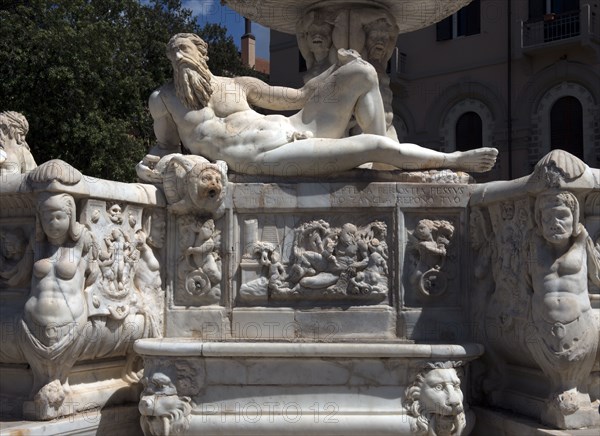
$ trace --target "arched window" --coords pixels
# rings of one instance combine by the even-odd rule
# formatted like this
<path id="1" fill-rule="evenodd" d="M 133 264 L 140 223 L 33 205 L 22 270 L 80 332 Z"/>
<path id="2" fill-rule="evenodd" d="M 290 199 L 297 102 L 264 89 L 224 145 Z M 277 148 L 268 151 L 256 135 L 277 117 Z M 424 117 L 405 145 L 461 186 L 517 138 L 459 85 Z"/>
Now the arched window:
<path id="1" fill-rule="evenodd" d="M 480 117 L 476 112 L 471 111 L 465 113 L 458 118 L 456 125 L 456 136 L 455 140 L 456 146 L 456 150 L 463 151 L 483 147 L 482 128 L 482 121 Z"/>
<path id="2" fill-rule="evenodd" d="M 583 112 L 581 103 L 576 97 L 570 96 L 566 96 L 558 99 L 551 108 L 550 117 L 551 149 L 562 149 L 584 160 L 583 147 Z"/>

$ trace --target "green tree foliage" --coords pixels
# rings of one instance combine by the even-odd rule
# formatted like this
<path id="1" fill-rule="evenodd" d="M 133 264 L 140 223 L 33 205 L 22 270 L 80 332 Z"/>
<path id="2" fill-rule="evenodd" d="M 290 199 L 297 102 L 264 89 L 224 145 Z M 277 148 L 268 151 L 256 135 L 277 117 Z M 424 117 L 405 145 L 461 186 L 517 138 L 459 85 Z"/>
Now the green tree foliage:
<path id="1" fill-rule="evenodd" d="M 210 45 L 210 67 L 215 74 L 246 74 L 254 72 L 243 67 L 232 38 L 219 25 L 207 25 L 201 30 L 187 9 L 182 8 L 181 0 L 152 0 L 142 4 L 137 0 L 29 0 L 25 1 L 0 2 L 0 110 L 13 110 L 23 113 L 29 121 L 30 129 L 27 140 L 38 163 L 54 158 L 61 158 L 88 175 L 114 180 L 131 181 L 135 179 L 134 168 L 153 142 L 152 121 L 147 109 L 147 100 L 151 92 L 171 78 L 172 69 L 165 55 L 166 42 L 174 33 L 194 32 L 205 38 Z"/>

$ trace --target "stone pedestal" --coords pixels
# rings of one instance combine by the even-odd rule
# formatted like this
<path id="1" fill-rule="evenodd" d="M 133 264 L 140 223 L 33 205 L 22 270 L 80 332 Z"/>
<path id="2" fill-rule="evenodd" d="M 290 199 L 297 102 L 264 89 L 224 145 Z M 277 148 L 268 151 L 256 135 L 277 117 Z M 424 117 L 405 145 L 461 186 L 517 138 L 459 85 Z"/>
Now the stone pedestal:
<path id="1" fill-rule="evenodd" d="M 411 434 L 418 428 L 417 419 L 432 424 L 446 419 L 455 434 L 472 426 L 472 412 L 453 402 L 452 389 L 462 399 L 460 387 L 445 383 L 460 383 L 457 373 L 464 374 L 462 365 L 482 354 L 483 348 L 476 344 L 454 345 L 421 345 L 389 341 L 379 344 L 370 342 L 332 343 L 231 342 L 227 343 L 206 342 L 190 339 L 139 340 L 134 348 L 144 357 L 146 386 L 140 404 L 143 426 L 147 434 L 158 434 L 166 429 L 178 428 L 177 434 L 233 435 L 270 434 L 386 435 Z M 431 411 L 427 391 L 443 385 L 435 397 L 436 409 Z M 438 362 L 453 362 L 434 369 Z M 410 407 L 420 400 L 420 407 Z"/>

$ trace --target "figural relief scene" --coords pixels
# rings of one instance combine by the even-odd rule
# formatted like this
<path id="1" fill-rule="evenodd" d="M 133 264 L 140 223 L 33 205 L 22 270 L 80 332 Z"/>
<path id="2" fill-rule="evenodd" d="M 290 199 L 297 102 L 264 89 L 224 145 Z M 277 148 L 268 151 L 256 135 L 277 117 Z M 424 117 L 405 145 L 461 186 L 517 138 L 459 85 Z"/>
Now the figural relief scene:
<path id="1" fill-rule="evenodd" d="M 369 304 L 388 303 L 389 284 L 392 277 L 389 272 L 390 256 L 388 245 L 388 224 L 378 220 L 369 222 L 362 216 L 359 221 L 367 222 L 359 226 L 351 222 L 342 222 L 335 216 L 336 225 L 323 219 L 303 221 L 299 219 L 280 217 L 273 220 L 243 217 L 243 228 L 244 254 L 240 263 L 241 281 L 238 297 L 240 303 L 254 304 L 296 302 L 325 302 L 330 301 Z"/>

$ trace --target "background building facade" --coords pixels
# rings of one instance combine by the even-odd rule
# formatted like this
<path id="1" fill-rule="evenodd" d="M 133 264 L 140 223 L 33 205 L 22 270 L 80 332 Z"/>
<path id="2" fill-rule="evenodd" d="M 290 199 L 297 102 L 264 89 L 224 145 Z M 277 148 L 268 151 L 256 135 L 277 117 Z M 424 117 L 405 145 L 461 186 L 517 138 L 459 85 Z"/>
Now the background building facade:
<path id="1" fill-rule="evenodd" d="M 395 52 L 388 67 L 393 93 L 394 124 L 401 142 L 412 142 L 446 152 L 484 146 L 498 147 L 500 156 L 494 171 L 477 177 L 478 181 L 514 178 L 529 174 L 537 161 L 551 149 L 562 148 L 581 158 L 592 167 L 600 167 L 600 0 L 474 0 L 471 4 L 434 26 L 399 36 Z M 305 66 L 297 46 L 295 36 L 271 31 L 271 83 L 275 85 L 301 86 Z"/>

